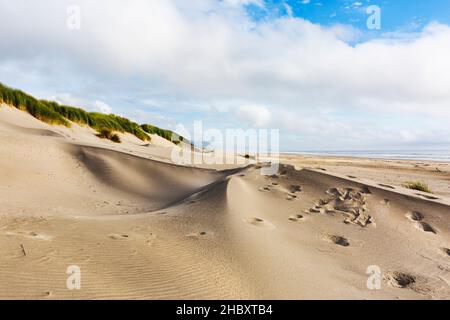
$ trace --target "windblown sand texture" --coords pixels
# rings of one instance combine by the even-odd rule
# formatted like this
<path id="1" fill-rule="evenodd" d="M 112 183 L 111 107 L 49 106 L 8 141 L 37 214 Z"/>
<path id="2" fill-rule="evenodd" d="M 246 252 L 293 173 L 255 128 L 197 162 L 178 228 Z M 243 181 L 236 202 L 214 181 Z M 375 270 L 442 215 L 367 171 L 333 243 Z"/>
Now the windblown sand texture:
<path id="1" fill-rule="evenodd" d="M 97 138 L 93 130 L 75 125 L 70 129 L 49 126 L 14 108 L 1 106 L 0 114 L 0 298 L 13 299 L 450 299 L 450 206 L 449 193 L 450 169 L 449 165 L 424 162 L 416 168 L 413 162 L 392 163 L 382 160 L 364 160 L 285 157 L 278 173 L 272 176 L 262 176 L 260 166 L 197 168 L 170 164 L 171 143 L 155 137 L 149 145 L 129 135 L 121 135 L 123 143 L 117 144 Z M 436 193 L 432 195 L 401 188 L 401 182 L 418 176 L 427 177 Z M 75 264 L 81 268 L 81 290 L 68 290 L 66 268 Z M 367 267 L 376 265 L 382 272 L 381 289 L 371 291 L 367 286 Z M 440 172 L 427 172 L 433 166 L 439 166 Z M 388 180 L 386 170 L 396 175 Z"/>

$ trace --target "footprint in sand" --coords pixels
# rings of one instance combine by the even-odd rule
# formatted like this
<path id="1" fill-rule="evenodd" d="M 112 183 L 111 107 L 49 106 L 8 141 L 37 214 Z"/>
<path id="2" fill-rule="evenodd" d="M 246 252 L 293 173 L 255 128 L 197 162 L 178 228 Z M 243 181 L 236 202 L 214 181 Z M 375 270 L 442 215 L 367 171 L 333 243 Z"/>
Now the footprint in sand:
<path id="1" fill-rule="evenodd" d="M 198 239 L 204 237 L 208 234 L 206 231 L 196 231 L 198 232 L 193 232 L 189 234 L 188 234 L 185 236 L 191 238 L 195 239 Z"/>
<path id="2" fill-rule="evenodd" d="M 157 239 L 157 235 L 152 233 L 149 233 L 149 235 L 147 239 L 145 241 L 149 246 L 150 244 L 150 246 L 154 244 L 154 243 Z"/>
<path id="3" fill-rule="evenodd" d="M 433 196 L 425 195 L 417 193 L 415 193 L 415 195 L 420 196 L 428 200 L 439 200 L 439 198 Z"/>
<path id="4" fill-rule="evenodd" d="M 300 193 L 302 191 L 302 187 L 299 185 L 291 185 L 289 189 L 290 193 Z"/>
<path id="5" fill-rule="evenodd" d="M 299 198 L 295 195 L 291 194 L 287 194 L 286 200 L 287 200 L 291 201 L 296 199 Z"/>
<path id="6" fill-rule="evenodd" d="M 395 189 L 395 187 L 385 184 L 378 184 L 379 186 L 391 189 Z"/>
<path id="7" fill-rule="evenodd" d="M 315 203 L 314 207 L 310 208 L 310 213 L 322 213 L 333 216 L 337 214 L 344 216 L 344 223 L 358 225 L 365 227 L 369 224 L 374 224 L 372 218 L 368 213 L 365 194 L 352 188 L 347 188 L 343 189 L 337 188 L 329 188 L 326 192 L 330 197 L 326 199 L 320 199 L 319 203 Z"/>
<path id="8" fill-rule="evenodd" d="M 254 218 L 249 218 L 245 220 L 248 223 L 254 226 L 265 228 L 274 228 L 274 226 L 270 223 L 262 219 L 257 217 L 252 217 Z"/>
<path id="9" fill-rule="evenodd" d="M 271 186 L 269 185 L 267 185 L 259 189 L 259 191 L 264 192 L 270 192 L 271 190 Z"/>
<path id="10" fill-rule="evenodd" d="M 289 216 L 289 220 L 294 222 L 298 222 L 301 219 L 303 219 L 303 215 L 299 214 L 295 214 L 297 215 L 293 215 Z"/>
<path id="11" fill-rule="evenodd" d="M 343 196 L 344 194 L 345 193 L 341 190 L 337 188 L 329 188 L 326 192 L 326 194 L 330 195 L 330 196 L 338 198 Z"/>
<path id="12" fill-rule="evenodd" d="M 371 192 L 368 186 L 363 186 L 360 191 L 361 193 L 366 194 L 371 194 Z"/>
<path id="13" fill-rule="evenodd" d="M 121 234 L 113 234 L 109 235 L 110 238 L 116 240 L 124 240 L 129 238 L 129 236 L 125 234 L 119 235 Z"/>
<path id="14" fill-rule="evenodd" d="M 416 222 L 416 227 L 421 230 L 425 232 L 430 232 L 434 234 L 438 233 L 437 232 L 436 229 L 432 227 L 428 222 L 423 221 L 424 217 L 425 216 L 421 213 L 417 211 L 408 211 L 405 216 L 412 221 Z"/>
<path id="15" fill-rule="evenodd" d="M 309 209 L 309 213 L 326 213 L 326 210 L 319 205 L 315 205 L 315 206 Z"/>
<path id="16" fill-rule="evenodd" d="M 415 283 L 416 281 L 416 277 L 407 273 L 400 272 L 394 271 L 396 272 L 388 272 L 384 277 L 388 284 L 389 284 L 393 287 L 398 288 L 405 288 L 409 287 Z"/>
<path id="17" fill-rule="evenodd" d="M 419 212 L 415 211 L 411 211 L 406 214 L 406 216 L 407 218 L 413 221 L 420 221 L 424 219 L 424 216 Z"/>
<path id="18" fill-rule="evenodd" d="M 437 234 L 437 230 L 430 225 L 429 223 L 422 221 L 416 223 L 416 227 L 425 232 L 429 232 L 435 234 Z"/>
<path id="19" fill-rule="evenodd" d="M 348 239 L 347 239 L 344 237 L 336 235 L 326 235 L 322 238 L 327 241 L 334 244 L 346 247 L 350 245 Z"/>
<path id="20" fill-rule="evenodd" d="M 34 232 L 22 231 L 18 231 L 20 232 L 6 232 L 6 235 L 11 236 L 19 236 L 35 240 L 45 240 L 47 241 L 52 239 L 52 236 L 47 235 L 45 234 L 41 234 Z"/>

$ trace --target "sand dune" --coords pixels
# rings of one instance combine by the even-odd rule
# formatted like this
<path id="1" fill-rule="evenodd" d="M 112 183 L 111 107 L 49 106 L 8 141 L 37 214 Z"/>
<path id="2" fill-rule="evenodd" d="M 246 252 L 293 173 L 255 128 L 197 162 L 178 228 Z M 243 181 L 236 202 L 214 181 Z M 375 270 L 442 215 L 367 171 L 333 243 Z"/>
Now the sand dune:
<path id="1" fill-rule="evenodd" d="M 3 258 L 0 267 L 0 298 L 17 299 L 111 299 L 206 299 L 450 299 L 450 246 L 449 199 L 444 195 L 433 196 L 392 186 L 381 181 L 363 179 L 316 169 L 297 169 L 292 165 L 282 165 L 277 175 L 263 177 L 258 166 L 251 165 L 230 170 L 193 168 L 169 164 L 169 146 L 155 143 L 146 146 L 130 138 L 119 146 L 99 139 L 87 129 L 75 126 L 71 129 L 47 126 L 19 111 L 3 106 L 0 111 L 0 253 Z M 81 290 L 68 290 L 66 268 L 75 264 L 81 268 Z M 378 266 L 382 273 L 381 289 L 371 290 L 367 287 L 369 266 Z"/>

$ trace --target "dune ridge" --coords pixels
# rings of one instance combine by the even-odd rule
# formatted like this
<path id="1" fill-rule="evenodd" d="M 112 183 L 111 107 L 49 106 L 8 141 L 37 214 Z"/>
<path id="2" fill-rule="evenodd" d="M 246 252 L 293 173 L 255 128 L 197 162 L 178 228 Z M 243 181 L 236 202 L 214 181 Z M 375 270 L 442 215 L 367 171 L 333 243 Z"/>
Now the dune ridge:
<path id="1" fill-rule="evenodd" d="M 3 106 L 0 110 L 0 252 L 3 257 L 0 267 L 0 298 L 13 299 L 276 299 L 450 299 L 450 275 L 449 198 L 440 195 L 430 199 L 428 195 L 375 182 L 371 183 L 318 169 L 297 169 L 294 165 L 282 164 L 278 173 L 272 176 L 261 176 L 259 166 L 247 165 L 231 169 L 186 167 L 170 164 L 170 148 L 164 145 L 144 145 L 126 134 L 120 147 L 96 137 L 94 132 L 82 127 L 64 128 L 44 124 L 18 110 Z M 68 290 L 66 268 L 77 264 L 81 270 L 81 290 Z M 381 289 L 370 290 L 367 286 L 369 266 L 378 266 L 382 273 Z"/>

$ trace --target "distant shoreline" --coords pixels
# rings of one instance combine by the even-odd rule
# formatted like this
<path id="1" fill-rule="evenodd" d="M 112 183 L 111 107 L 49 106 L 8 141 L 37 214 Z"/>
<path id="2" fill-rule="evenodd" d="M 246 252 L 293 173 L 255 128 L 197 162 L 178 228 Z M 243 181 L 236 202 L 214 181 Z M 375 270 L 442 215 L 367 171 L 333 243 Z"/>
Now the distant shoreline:
<path id="1" fill-rule="evenodd" d="M 436 154 L 436 151 L 430 151 L 429 156 L 425 151 L 421 153 L 417 151 L 413 151 L 409 153 L 406 151 L 389 151 L 341 151 L 343 152 L 335 151 L 301 151 L 297 152 L 293 151 L 285 152 L 280 152 L 281 155 L 320 157 L 343 158 L 373 159 L 386 160 L 420 161 L 441 162 L 450 162 L 450 150 L 448 151 L 438 151 L 439 154 Z"/>

